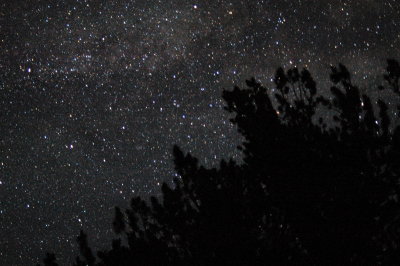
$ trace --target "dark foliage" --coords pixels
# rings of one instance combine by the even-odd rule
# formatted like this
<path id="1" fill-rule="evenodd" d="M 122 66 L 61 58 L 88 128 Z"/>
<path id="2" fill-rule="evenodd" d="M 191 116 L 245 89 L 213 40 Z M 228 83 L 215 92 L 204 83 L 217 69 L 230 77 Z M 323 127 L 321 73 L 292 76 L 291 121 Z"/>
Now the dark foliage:
<path id="1" fill-rule="evenodd" d="M 56 262 L 56 257 L 54 253 L 46 253 L 46 256 L 43 260 L 44 266 L 58 266 L 58 264 Z"/>
<path id="2" fill-rule="evenodd" d="M 113 223 L 113 227 L 114 231 L 116 234 L 120 234 L 125 231 L 125 226 L 124 215 L 121 211 L 119 207 L 115 207 L 115 214 Z"/>
<path id="3" fill-rule="evenodd" d="M 95 264 L 95 260 L 96 260 L 89 246 L 88 247 L 87 236 L 81 229 L 80 235 L 77 237 L 77 241 L 79 245 L 81 256 L 82 254 L 83 260 L 79 257 L 76 258 L 76 266 L 91 266 Z"/>
<path id="4" fill-rule="evenodd" d="M 226 110 L 236 115 L 231 119 L 245 139 L 239 149 L 243 151 L 244 163 L 238 166 L 234 161 L 221 161 L 219 168 L 208 169 L 198 164 L 198 160 L 175 146 L 173 151 L 175 168 L 180 177 L 175 179 L 173 189 L 165 183 L 162 187 L 162 200 L 152 197 L 150 203 L 138 197 L 132 199 L 129 209 L 124 213 L 117 207 L 113 224 L 115 232 L 123 237 L 113 241 L 111 249 L 99 252 L 96 264 L 83 232 L 78 238 L 81 254 L 75 265 L 310 265 L 380 265 L 400 265 L 400 223 L 399 188 L 400 166 L 400 128 L 390 120 L 389 109 L 385 102 L 380 100 L 375 104 L 353 84 L 350 73 L 343 64 L 331 69 L 331 79 L 334 85 L 331 89 L 332 100 L 317 95 L 317 85 L 307 70 L 291 69 L 285 72 L 282 68 L 277 70 L 275 78 L 276 91 L 275 95 L 253 79 L 247 81 L 248 88 L 222 92 L 227 105 Z M 388 60 L 387 73 L 384 77 L 387 83 L 382 89 L 390 89 L 400 98 L 399 86 L 400 66 L 396 60 Z M 333 113 L 335 123 L 328 125 L 323 118 L 316 119 L 319 113 Z M 46 265 L 55 265 L 51 256 Z"/>

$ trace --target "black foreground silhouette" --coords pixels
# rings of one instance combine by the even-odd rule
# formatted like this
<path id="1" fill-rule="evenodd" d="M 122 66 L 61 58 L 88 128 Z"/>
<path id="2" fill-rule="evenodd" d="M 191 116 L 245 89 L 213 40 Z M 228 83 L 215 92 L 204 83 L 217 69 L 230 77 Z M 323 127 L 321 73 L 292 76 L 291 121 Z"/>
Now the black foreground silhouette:
<path id="1" fill-rule="evenodd" d="M 275 74 L 275 94 L 252 79 L 247 81 L 248 88 L 222 92 L 227 105 L 226 110 L 235 115 L 232 121 L 246 140 L 239 148 L 243 152 L 244 162 L 240 166 L 233 161 L 221 161 L 218 168 L 209 169 L 198 165 L 198 160 L 189 154 L 184 154 L 176 145 L 173 150 L 175 169 L 180 176 L 174 180 L 174 188 L 163 183 L 161 200 L 152 196 L 150 202 L 138 197 L 131 199 L 130 208 L 125 211 L 115 208 L 114 231 L 119 237 L 112 241 L 111 249 L 97 252 L 97 258 L 88 245 L 87 237 L 82 230 L 78 238 L 81 254 L 74 265 L 301 265 L 400 265 L 400 217 L 399 194 L 400 160 L 400 128 L 397 115 L 389 115 L 389 107 L 382 99 L 374 103 L 353 84 L 349 72 L 343 65 L 332 67 L 330 78 L 334 85 L 331 89 L 332 97 L 328 99 L 318 95 L 316 83 L 307 70 L 290 69 L 286 72 L 280 67 Z M 377 89 L 391 91 L 395 104 L 395 112 L 400 115 L 400 64 L 394 60 L 389 60 L 384 78 L 385 83 Z M 54 254 L 48 253 L 43 265 L 57 265 Z M 329 124 L 319 114 L 333 114 L 333 122 Z"/>

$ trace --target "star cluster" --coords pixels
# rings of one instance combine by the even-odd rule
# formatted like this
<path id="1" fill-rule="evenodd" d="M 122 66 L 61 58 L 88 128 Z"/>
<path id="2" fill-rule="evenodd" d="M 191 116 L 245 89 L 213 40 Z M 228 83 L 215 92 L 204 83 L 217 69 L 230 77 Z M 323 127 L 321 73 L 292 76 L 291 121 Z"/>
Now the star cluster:
<path id="1" fill-rule="evenodd" d="M 400 46 L 400 3 L 395 0 L 363 0 L 321 1 L 314 0 L 190 1 L 115 0 L 107 1 L 70 0 L 64 1 L 41 0 L 37 1 L 4 1 L 0 6 L 0 215 L 0 265 L 27 265 L 37 263 L 47 250 L 55 252 L 61 262 L 71 262 L 77 251 L 75 237 L 83 228 L 96 243 L 91 243 L 95 249 L 104 248 L 113 235 L 110 229 L 114 205 L 125 206 L 133 195 L 158 195 L 161 182 L 170 182 L 174 176 L 171 152 L 173 143 L 200 158 L 200 162 L 208 166 L 217 166 L 219 159 L 232 157 L 240 162 L 236 147 L 241 140 L 223 107 L 221 89 L 243 84 L 244 80 L 252 76 L 268 85 L 277 67 L 308 67 L 317 79 L 326 78 L 331 64 L 343 63 L 353 71 L 358 82 L 366 84 L 376 81 L 383 71 L 386 58 L 398 58 Z"/>

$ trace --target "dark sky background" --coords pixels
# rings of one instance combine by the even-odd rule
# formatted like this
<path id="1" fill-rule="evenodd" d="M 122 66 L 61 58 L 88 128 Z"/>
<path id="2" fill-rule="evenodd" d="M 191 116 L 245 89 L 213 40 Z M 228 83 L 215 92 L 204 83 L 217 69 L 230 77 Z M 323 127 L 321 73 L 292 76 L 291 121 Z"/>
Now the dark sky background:
<path id="1" fill-rule="evenodd" d="M 96 248 L 109 247 L 112 235 L 111 225 L 114 205 L 125 206 L 133 195 L 159 195 L 161 182 L 172 180 L 174 173 L 171 154 L 173 143 L 200 158 L 200 162 L 208 166 L 216 166 L 221 158 L 233 157 L 240 162 L 240 154 L 235 150 L 241 140 L 223 108 L 222 89 L 239 85 L 252 76 L 268 85 L 277 67 L 308 67 L 321 86 L 326 89 L 329 66 L 342 62 L 355 74 L 355 81 L 366 86 L 377 82 L 384 69 L 386 57 L 399 59 L 400 41 L 400 0 L 304 0 L 196 1 L 108 0 L 100 1 L 78 0 L 53 1 L 45 0 L 2 1 L 0 11 L 0 265 L 34 265 L 48 251 L 54 251 L 62 263 L 71 262 L 77 252 L 75 239 L 81 228 L 89 234 L 91 245 Z M 377 95 L 375 88 L 363 87 L 362 91 Z M 381 96 L 390 100 L 390 95 L 385 90 Z"/>

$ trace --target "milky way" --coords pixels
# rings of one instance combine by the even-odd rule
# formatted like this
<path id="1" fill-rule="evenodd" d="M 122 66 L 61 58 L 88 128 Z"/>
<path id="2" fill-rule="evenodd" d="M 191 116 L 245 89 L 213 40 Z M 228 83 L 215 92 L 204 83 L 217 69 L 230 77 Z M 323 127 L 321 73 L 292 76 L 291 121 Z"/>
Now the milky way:
<path id="1" fill-rule="evenodd" d="M 152 1 L 148 0 L 128 1 L 61 1 L 39 0 L 35 1 L 4 1 L 0 6 L 0 209 L 0 265 L 34 265 L 48 251 L 54 251 L 62 263 L 72 262 L 77 251 L 75 239 L 81 228 L 87 232 L 95 249 L 107 247 L 112 236 L 111 227 L 113 205 L 125 206 L 133 195 L 159 195 L 161 182 L 170 182 L 175 175 L 171 155 L 172 145 L 176 144 L 200 158 L 200 162 L 208 166 L 216 166 L 221 158 L 233 157 L 240 162 L 240 154 L 235 150 L 241 140 L 223 108 L 222 89 L 239 85 L 252 76 L 268 85 L 277 66 L 292 67 L 308 67 L 318 81 L 328 73 L 330 65 L 342 62 L 355 73 L 355 79 L 362 84 L 374 83 L 383 71 L 386 58 L 400 58 L 400 2 L 395 0 L 309 1 L 266 0 L 262 1 Z"/>

